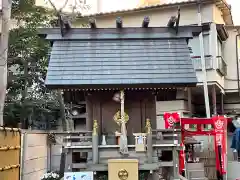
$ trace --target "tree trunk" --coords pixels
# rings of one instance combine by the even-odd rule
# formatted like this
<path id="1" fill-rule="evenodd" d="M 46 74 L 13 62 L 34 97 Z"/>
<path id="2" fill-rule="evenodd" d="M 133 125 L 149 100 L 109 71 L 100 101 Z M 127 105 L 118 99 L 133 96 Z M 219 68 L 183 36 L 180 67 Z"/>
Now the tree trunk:
<path id="1" fill-rule="evenodd" d="M 11 21 L 10 22 L 11 14 L 11 10 L 12 0 L 2 0 L 2 19 L 1 17 L 2 23 L 1 29 L 0 46 L 0 125 L 4 125 L 3 118 L 4 102 L 5 102 L 7 83 L 7 66 L 8 48 L 8 42 L 10 25 Z"/>
<path id="2" fill-rule="evenodd" d="M 26 99 L 28 96 L 28 63 L 27 61 L 23 61 L 24 69 L 24 75 L 23 73 L 24 81 L 24 88 L 21 94 L 22 95 L 21 99 L 21 103 L 22 109 L 20 119 L 21 117 L 22 128 L 24 129 L 28 129 L 29 124 L 28 123 L 28 119 L 31 114 L 30 113 L 27 117 L 25 110 L 24 109 L 26 106 Z"/>

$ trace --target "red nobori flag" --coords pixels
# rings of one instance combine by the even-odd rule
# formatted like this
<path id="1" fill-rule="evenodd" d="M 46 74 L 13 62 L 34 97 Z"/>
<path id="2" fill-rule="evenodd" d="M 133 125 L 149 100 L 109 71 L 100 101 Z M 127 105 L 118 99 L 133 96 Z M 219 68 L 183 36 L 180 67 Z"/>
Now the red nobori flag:
<path id="1" fill-rule="evenodd" d="M 165 128 L 168 129 L 173 128 L 176 123 L 180 122 L 180 117 L 179 113 L 175 112 L 176 113 L 164 113 Z"/>

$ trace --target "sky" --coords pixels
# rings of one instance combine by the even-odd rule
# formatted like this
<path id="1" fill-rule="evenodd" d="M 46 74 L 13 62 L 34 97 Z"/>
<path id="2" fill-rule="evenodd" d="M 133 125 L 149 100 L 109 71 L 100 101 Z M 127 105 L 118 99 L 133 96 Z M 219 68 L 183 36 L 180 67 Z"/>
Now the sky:
<path id="1" fill-rule="evenodd" d="M 235 25 L 240 25 L 240 0 L 229 0 L 227 1 L 230 5 L 231 3 L 232 8 L 232 12 L 233 18 Z"/>

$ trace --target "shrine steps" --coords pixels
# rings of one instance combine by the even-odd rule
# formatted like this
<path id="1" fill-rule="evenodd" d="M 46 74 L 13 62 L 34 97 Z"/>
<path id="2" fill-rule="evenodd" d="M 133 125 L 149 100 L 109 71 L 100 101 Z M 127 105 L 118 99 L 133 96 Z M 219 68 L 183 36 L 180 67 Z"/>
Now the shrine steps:
<path id="1" fill-rule="evenodd" d="M 186 164 L 187 168 L 188 178 L 190 180 L 207 180 L 206 176 L 205 178 L 204 164 L 202 163 L 188 163 Z"/>

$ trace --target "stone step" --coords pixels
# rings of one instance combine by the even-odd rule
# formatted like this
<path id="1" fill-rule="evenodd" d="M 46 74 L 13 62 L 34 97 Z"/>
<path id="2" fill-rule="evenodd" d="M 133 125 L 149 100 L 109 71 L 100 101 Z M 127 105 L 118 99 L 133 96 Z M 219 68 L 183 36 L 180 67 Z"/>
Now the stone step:
<path id="1" fill-rule="evenodd" d="M 188 171 L 189 178 L 190 177 L 192 178 L 205 177 L 205 173 L 204 170 L 192 170 Z"/>
<path id="2" fill-rule="evenodd" d="M 202 163 L 188 163 L 186 164 L 188 172 L 190 170 L 195 170 L 202 169 L 200 170 L 204 169 L 204 164 Z"/>
<path id="3" fill-rule="evenodd" d="M 204 177 L 200 177 L 196 178 L 189 178 L 189 180 L 208 180 L 208 178 Z"/>

